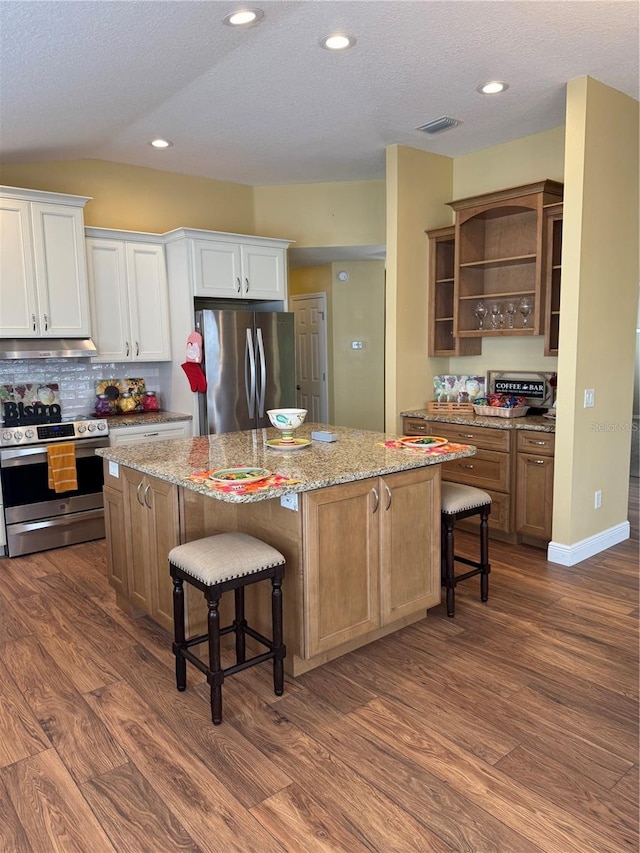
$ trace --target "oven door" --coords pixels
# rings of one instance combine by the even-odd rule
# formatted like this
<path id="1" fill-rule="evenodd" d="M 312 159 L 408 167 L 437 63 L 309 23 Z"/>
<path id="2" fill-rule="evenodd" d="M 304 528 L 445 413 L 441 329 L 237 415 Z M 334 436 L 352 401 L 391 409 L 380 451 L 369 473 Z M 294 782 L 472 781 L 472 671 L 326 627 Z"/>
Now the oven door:
<path id="1" fill-rule="evenodd" d="M 48 461 L 46 445 L 39 445 L 0 449 L 0 474 L 4 499 L 7 542 L 10 557 L 97 538 L 104 537 L 103 484 L 102 458 L 95 454 L 95 448 L 108 446 L 108 438 L 82 440 L 76 443 L 76 464 L 78 489 L 58 494 L 48 487 Z"/>

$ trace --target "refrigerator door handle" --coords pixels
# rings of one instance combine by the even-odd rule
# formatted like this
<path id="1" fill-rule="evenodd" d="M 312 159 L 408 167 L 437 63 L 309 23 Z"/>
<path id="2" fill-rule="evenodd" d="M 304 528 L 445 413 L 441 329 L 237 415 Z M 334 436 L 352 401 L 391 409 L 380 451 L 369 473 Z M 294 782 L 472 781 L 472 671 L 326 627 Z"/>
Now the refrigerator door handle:
<path id="1" fill-rule="evenodd" d="M 263 339 L 262 334 L 262 329 L 258 327 L 256 331 L 258 351 L 260 359 L 260 376 L 261 386 L 258 393 L 258 415 L 261 419 L 264 415 L 266 389 L 266 364 Z"/>
<path id="2" fill-rule="evenodd" d="M 247 328 L 246 333 L 245 364 L 245 388 L 249 417 L 254 418 L 254 405 L 256 398 L 256 373 L 255 356 L 251 329 Z"/>

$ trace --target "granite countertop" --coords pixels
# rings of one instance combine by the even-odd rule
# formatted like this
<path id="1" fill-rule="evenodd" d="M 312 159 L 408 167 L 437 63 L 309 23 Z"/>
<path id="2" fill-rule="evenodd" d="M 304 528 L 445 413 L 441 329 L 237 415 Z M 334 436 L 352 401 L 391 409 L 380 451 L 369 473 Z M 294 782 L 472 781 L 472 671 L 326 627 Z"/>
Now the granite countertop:
<path id="1" fill-rule="evenodd" d="M 474 414 L 453 414 L 431 413 L 424 409 L 401 411 L 401 417 L 413 417 L 435 422 L 457 424 L 469 426 L 478 426 L 509 430 L 516 429 L 555 433 L 555 419 L 538 415 L 526 416 L 514 418 L 505 418 L 498 416 L 482 416 Z"/>
<path id="2" fill-rule="evenodd" d="M 415 450 L 380 447 L 378 443 L 398 437 L 390 434 L 308 423 L 295 431 L 295 438 L 309 438 L 313 429 L 330 430 L 338 434 L 338 441 L 330 443 L 314 440 L 311 445 L 295 451 L 274 450 L 264 446 L 264 441 L 280 436 L 276 429 L 254 430 L 117 447 L 98 448 L 95 452 L 106 459 L 222 501 L 234 503 L 248 503 L 281 496 L 287 493 L 302 492 L 401 471 L 414 469 L 475 455 L 475 447 L 465 445 L 463 449 L 431 456 Z M 301 481 L 297 484 L 246 494 L 218 491 L 186 478 L 194 473 L 231 467 L 257 467 Z"/>
<path id="3" fill-rule="evenodd" d="M 173 422 L 179 421 L 192 420 L 192 416 L 187 414 L 163 411 L 158 412 L 134 413 L 110 416 L 107 419 L 110 431 L 118 428 L 142 425 L 148 425 Z"/>

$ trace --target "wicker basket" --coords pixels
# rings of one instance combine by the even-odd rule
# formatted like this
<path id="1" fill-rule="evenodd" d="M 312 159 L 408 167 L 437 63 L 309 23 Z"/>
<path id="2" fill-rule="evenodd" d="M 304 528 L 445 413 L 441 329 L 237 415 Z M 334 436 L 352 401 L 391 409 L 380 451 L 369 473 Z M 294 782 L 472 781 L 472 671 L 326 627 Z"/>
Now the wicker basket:
<path id="1" fill-rule="evenodd" d="M 432 414 L 472 414 L 474 410 L 474 406 L 470 403 L 448 402 L 443 402 L 431 401 L 427 403 L 427 411 Z"/>
<path id="2" fill-rule="evenodd" d="M 473 405 L 473 409 L 476 415 L 485 416 L 493 416 L 505 418 L 513 418 L 525 416 L 529 410 L 529 406 L 524 406 L 509 408 L 487 406 Z"/>

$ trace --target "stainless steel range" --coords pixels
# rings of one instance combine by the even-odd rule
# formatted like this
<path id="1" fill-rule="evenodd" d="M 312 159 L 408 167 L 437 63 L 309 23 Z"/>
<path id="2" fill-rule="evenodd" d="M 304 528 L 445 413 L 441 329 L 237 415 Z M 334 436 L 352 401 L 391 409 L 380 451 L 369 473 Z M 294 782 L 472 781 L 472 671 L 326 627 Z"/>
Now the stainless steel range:
<path id="1" fill-rule="evenodd" d="M 103 419 L 82 420 L 11 427 L 2 427 L 0 434 L 0 477 L 4 499 L 4 509 L 8 554 L 12 557 L 104 537 L 103 480 L 102 459 L 95 454 L 95 449 L 109 445 L 107 420 Z M 58 494 L 49 488 L 47 446 L 60 442 L 72 442 L 75 446 L 77 490 Z"/>

